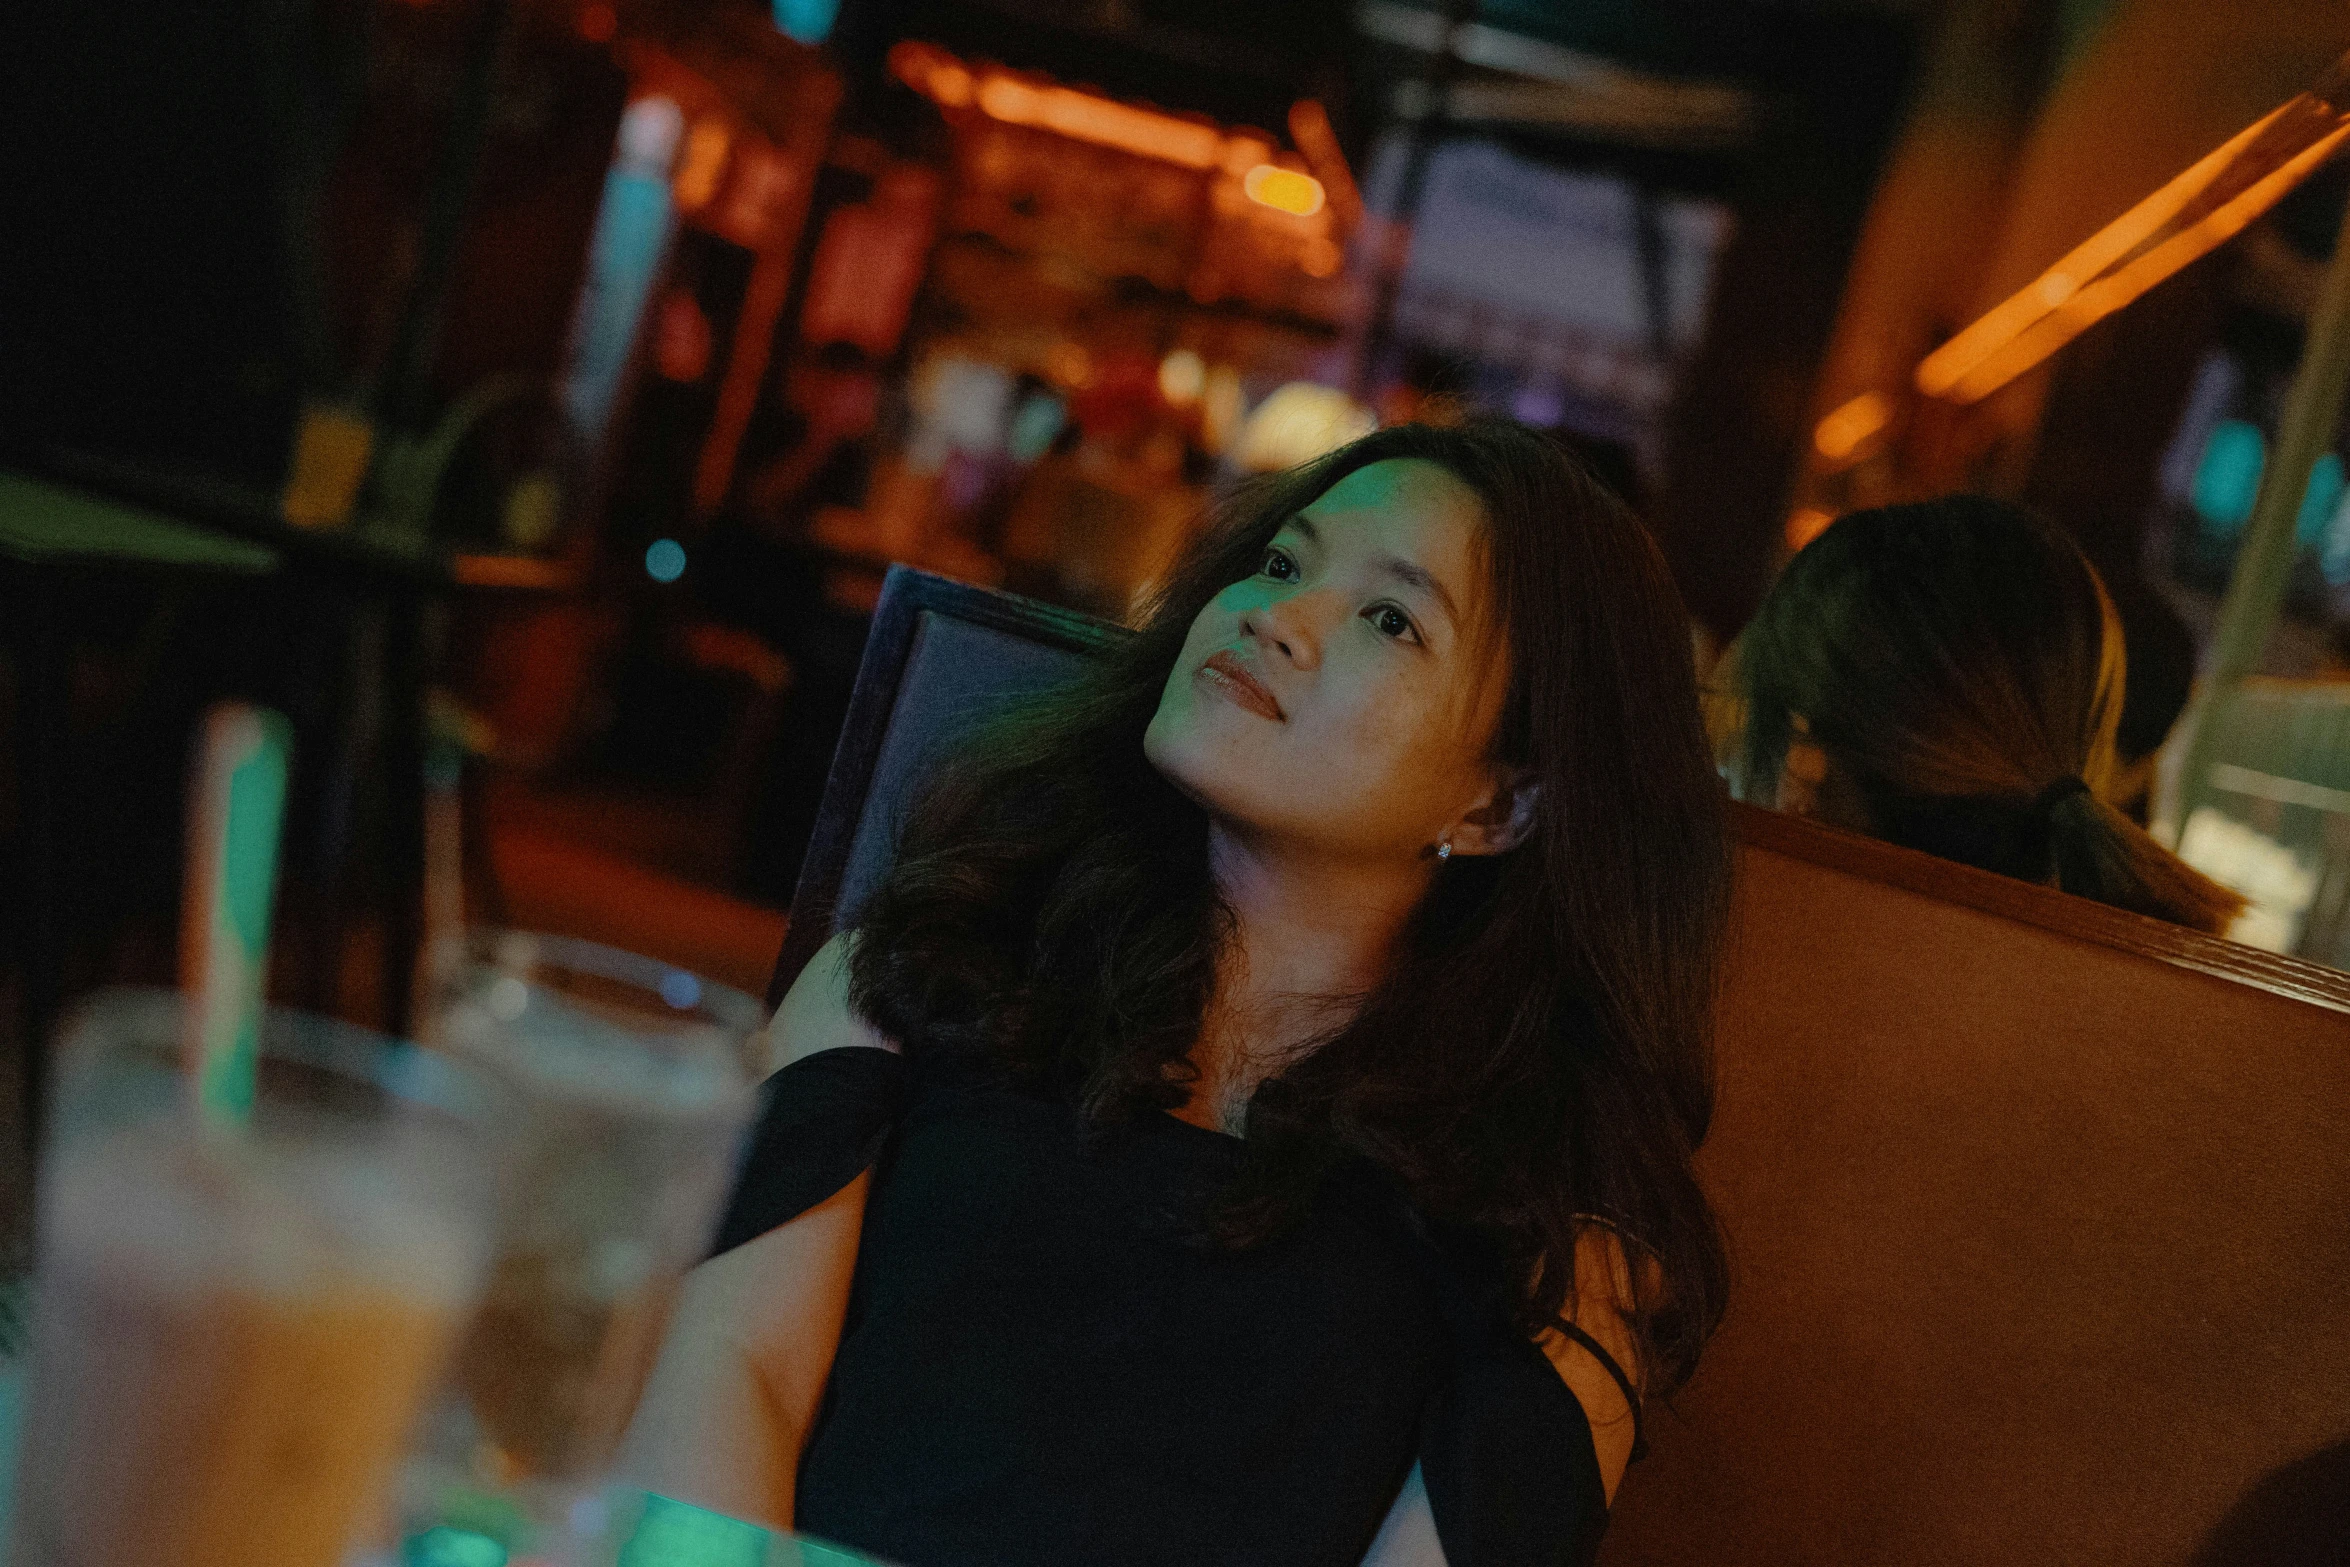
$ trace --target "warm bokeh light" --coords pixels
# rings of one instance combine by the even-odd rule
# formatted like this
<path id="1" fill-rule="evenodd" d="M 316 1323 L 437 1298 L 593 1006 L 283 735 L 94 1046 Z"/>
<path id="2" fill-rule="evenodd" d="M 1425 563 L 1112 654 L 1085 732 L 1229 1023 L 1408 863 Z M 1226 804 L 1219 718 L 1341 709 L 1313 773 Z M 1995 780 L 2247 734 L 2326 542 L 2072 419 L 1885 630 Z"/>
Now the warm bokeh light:
<path id="1" fill-rule="evenodd" d="M 936 45 L 906 39 L 889 51 L 888 68 L 897 78 L 948 109 L 973 108 L 1000 122 L 1048 130 L 1076 139 L 1203 171 L 1217 169 L 1252 182 L 1249 195 L 1278 210 L 1310 215 L 1326 200 L 1322 183 L 1311 175 L 1271 165 L 1277 149 L 1259 133 L 1237 131 L 1228 135 L 1213 124 L 1124 103 L 1098 94 L 1041 82 L 1000 68 L 973 69 Z M 1256 195 L 1270 175 L 1270 196 Z M 1308 124 L 1326 126 L 1325 116 Z M 1334 136 L 1327 151 L 1337 153 Z"/>
<path id="2" fill-rule="evenodd" d="M 1250 200 L 1272 209 L 1300 216 L 1310 216 L 1322 210 L 1326 200 L 1323 185 L 1309 175 L 1270 164 L 1261 164 L 1249 169 L 1243 177 L 1243 191 Z"/>
<path id="3" fill-rule="evenodd" d="M 1158 383 L 1161 394 L 1170 405 L 1181 407 L 1196 403 L 1204 393 L 1207 371 L 1201 356 L 1192 350 L 1180 348 L 1169 352 L 1158 367 Z"/>
<path id="4" fill-rule="evenodd" d="M 1243 177 L 1251 169 L 1272 159 L 1277 151 L 1271 144 L 1251 136 L 1235 135 L 1227 140 L 1223 151 L 1222 166 L 1225 172 L 1236 178 Z"/>
<path id="5" fill-rule="evenodd" d="M 2043 361 L 2086 329 L 2243 230 L 2350 139 L 2350 121 L 2328 100 L 2305 93 L 2246 129 L 2101 230 L 1928 356 L 1915 373 L 1920 392 L 1960 403 L 1977 402 Z M 2241 159 L 2251 159 L 2255 168 L 2273 156 L 2276 165 L 2191 220 L 2186 215 L 2232 172 Z"/>
<path id="6" fill-rule="evenodd" d="M 1270 472 L 1307 462 L 1372 431 L 1377 422 L 1373 413 L 1336 388 L 1300 381 L 1282 385 L 1249 415 L 1240 432 L 1235 457 L 1238 467 L 1251 472 Z"/>
<path id="7" fill-rule="evenodd" d="M 1842 463 L 1852 458 L 1864 444 L 1884 430 L 1890 421 L 1893 407 L 1879 392 L 1869 391 L 1852 398 L 1824 417 L 1815 429 L 1814 444 L 1820 456 L 1832 463 Z"/>
<path id="8" fill-rule="evenodd" d="M 1294 104 L 1288 118 L 1292 139 L 1316 177 L 1322 181 L 1334 214 L 1341 225 L 1351 229 L 1362 214 L 1362 201 L 1327 111 L 1317 99 L 1305 98 Z"/>
<path id="9" fill-rule="evenodd" d="M 608 42 L 616 36 L 618 29 L 618 19 L 616 9 L 610 4 L 596 0 L 580 9 L 577 19 L 577 31 L 586 40 L 599 43 Z"/>
<path id="10" fill-rule="evenodd" d="M 1081 390 L 1091 384 L 1093 377 L 1092 358 L 1083 345 L 1071 340 L 1064 340 L 1054 344 L 1043 356 L 1043 368 L 1047 377 L 1060 386 L 1074 390 Z"/>
<path id="11" fill-rule="evenodd" d="M 1943 396 L 1965 375 L 2036 320 L 2069 300 L 2078 291 L 2078 279 L 2102 272 L 2176 216 L 2241 151 L 2284 111 L 2280 109 L 2229 141 L 2071 251 L 2039 277 L 1947 341 L 1919 366 L 1916 384 L 1926 395 Z"/>
<path id="12" fill-rule="evenodd" d="M 1799 551 L 1826 530 L 1835 519 L 1832 512 L 1816 506 L 1808 506 L 1799 509 L 1789 517 L 1785 530 L 1785 539 L 1790 550 Z"/>
<path id="13" fill-rule="evenodd" d="M 724 169 L 731 140 L 730 132 L 722 120 L 711 116 L 696 123 L 687 136 L 685 149 L 673 183 L 673 194 L 680 209 L 691 212 L 706 206 L 715 194 Z"/>
<path id="14" fill-rule="evenodd" d="M 1038 83 L 1001 69 L 976 74 L 941 48 L 907 40 L 893 48 L 888 61 L 893 74 L 946 108 L 977 106 L 982 113 L 1002 122 L 1050 130 L 1076 139 L 1201 170 L 1216 167 L 1226 157 L 1227 140 L 1215 126 L 1126 104 L 1092 93 Z"/>
<path id="15" fill-rule="evenodd" d="M 935 100 L 946 108 L 968 108 L 975 100 L 977 88 L 972 73 L 957 63 L 947 62 L 935 68 L 928 77 L 928 85 Z"/>

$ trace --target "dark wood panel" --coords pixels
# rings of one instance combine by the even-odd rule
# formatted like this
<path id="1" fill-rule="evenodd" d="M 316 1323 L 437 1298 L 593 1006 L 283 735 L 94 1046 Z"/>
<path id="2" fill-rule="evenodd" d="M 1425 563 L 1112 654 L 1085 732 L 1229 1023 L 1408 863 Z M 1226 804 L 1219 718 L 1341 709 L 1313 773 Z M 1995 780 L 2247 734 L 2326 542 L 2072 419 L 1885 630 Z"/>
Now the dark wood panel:
<path id="1" fill-rule="evenodd" d="M 2350 973 L 2251 947 L 2060 892 L 1784 814 L 1733 803 L 1734 830 L 1745 844 L 2107 947 L 2350 1013 Z"/>
<path id="2" fill-rule="evenodd" d="M 2078 1567 L 2247 1567 L 2336 1556 L 2245 1541 L 2319 1542 L 2338 1554 L 2350 1524 L 2350 1033 L 2331 977 L 2239 961 L 2216 942 L 1795 821 L 1746 812 L 1734 947 L 1720 1013 L 1718 1110 L 1698 1167 L 1730 1238 L 1735 1274 L 1729 1314 L 1688 1390 L 1649 1420 L 1653 1456 L 1627 1479 L 1604 1558 L 1609 1567 L 2063 1562 Z"/>

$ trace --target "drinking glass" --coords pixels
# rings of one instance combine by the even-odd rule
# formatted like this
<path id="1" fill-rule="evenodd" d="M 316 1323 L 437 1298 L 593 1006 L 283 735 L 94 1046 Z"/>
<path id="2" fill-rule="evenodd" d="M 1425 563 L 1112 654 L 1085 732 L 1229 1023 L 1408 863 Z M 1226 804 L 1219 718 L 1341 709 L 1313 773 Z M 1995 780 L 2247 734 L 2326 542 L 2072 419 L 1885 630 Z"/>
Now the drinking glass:
<path id="1" fill-rule="evenodd" d="M 402 1445 L 478 1294 L 496 1210 L 495 1091 L 451 1063 L 344 1024 L 280 1010 L 263 1015 L 251 1122 L 226 1127 L 197 1116 L 181 1063 L 181 998 L 164 991 L 107 991 L 90 1000 L 62 1030 L 51 1134 L 41 1168 L 32 1334 L 13 1528 L 15 1567 L 102 1567 L 151 1562 L 183 1567 L 333 1567 L 378 1522 Z"/>
<path id="2" fill-rule="evenodd" d="M 514 1096 L 506 1205 L 481 1306 L 456 1356 L 451 1382 L 407 1485 L 408 1526 L 423 1531 L 461 1524 L 516 1550 L 569 1528 L 608 1468 L 653 1362 L 681 1274 L 705 1254 L 756 1103 L 757 1068 L 749 1053 L 764 1013 L 751 998 L 665 963 L 566 937 L 488 931 L 468 936 L 462 960 L 441 964 L 426 1033 L 439 1048 Z"/>

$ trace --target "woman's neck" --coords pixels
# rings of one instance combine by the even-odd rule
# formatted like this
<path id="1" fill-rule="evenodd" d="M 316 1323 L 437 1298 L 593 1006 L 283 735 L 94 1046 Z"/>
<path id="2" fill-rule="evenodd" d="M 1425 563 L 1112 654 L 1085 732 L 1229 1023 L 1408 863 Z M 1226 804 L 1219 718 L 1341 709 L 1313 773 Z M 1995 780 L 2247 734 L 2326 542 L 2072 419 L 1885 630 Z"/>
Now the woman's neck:
<path id="1" fill-rule="evenodd" d="M 1402 930 L 1429 884 L 1427 867 L 1337 860 L 1295 850 L 1212 822 L 1209 835 L 1210 873 L 1233 922 L 1231 940 L 1218 960 L 1215 990 L 1191 1057 L 1201 1074 L 1192 1100 L 1179 1115 L 1215 1130 L 1234 1131 L 1254 1087 L 1343 1021 L 1352 1005 L 1375 989 L 1386 972 Z"/>

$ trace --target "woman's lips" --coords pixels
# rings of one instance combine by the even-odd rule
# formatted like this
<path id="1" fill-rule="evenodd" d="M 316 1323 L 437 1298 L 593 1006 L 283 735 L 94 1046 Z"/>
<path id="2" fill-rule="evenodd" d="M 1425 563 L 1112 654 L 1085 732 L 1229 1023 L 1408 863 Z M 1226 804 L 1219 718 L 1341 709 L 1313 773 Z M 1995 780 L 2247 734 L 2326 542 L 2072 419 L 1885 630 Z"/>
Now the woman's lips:
<path id="1" fill-rule="evenodd" d="M 1240 706 L 1270 720 L 1282 721 L 1286 716 L 1270 690 L 1258 679 L 1230 651 L 1220 651 L 1204 662 L 1197 677 L 1218 693 Z"/>

